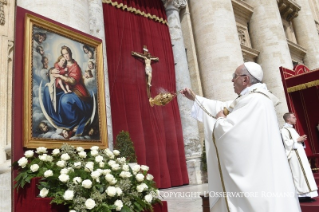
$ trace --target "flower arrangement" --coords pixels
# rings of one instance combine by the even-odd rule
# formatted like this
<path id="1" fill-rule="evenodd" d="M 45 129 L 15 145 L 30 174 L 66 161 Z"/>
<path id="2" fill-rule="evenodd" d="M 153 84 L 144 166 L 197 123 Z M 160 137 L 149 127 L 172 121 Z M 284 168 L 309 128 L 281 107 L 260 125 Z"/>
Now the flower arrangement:
<path id="1" fill-rule="evenodd" d="M 21 188 L 33 178 L 38 177 L 42 178 L 38 187 L 40 191 L 39 197 L 49 197 L 53 198 L 51 203 L 68 205 L 71 212 L 83 212 L 90 211 L 94 212 L 107 211 L 120 211 L 124 212 L 131 211 L 136 211 L 153 210 L 152 204 L 160 202 L 158 189 L 157 189 L 152 175 L 147 173 L 150 167 L 143 165 L 136 165 L 132 168 L 126 164 L 126 159 L 120 156 L 119 150 L 101 149 L 93 145 L 88 153 L 81 147 L 76 148 L 64 143 L 60 149 L 54 149 L 50 155 L 45 147 L 38 147 L 35 152 L 32 150 L 27 150 L 22 158 L 13 164 L 19 167 L 19 173 L 15 180 L 16 182 L 15 186 L 17 189 Z"/>

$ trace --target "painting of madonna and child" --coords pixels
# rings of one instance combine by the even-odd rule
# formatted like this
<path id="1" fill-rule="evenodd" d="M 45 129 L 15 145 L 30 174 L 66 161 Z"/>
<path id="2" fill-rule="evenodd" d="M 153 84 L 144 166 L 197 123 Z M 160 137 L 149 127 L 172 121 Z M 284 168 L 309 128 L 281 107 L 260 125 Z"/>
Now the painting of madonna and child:
<path id="1" fill-rule="evenodd" d="M 73 40 L 53 32 L 33 26 L 32 37 L 32 129 L 32 138 L 67 140 L 100 140 L 98 105 L 97 98 L 98 87 L 97 74 L 95 66 L 95 61 L 96 52 L 94 48 L 82 43 Z"/>

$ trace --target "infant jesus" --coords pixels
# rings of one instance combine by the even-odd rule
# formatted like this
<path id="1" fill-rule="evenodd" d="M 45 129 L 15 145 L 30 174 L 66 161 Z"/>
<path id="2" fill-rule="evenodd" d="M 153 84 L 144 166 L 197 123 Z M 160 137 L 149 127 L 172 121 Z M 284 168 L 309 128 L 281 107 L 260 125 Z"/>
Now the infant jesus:
<path id="1" fill-rule="evenodd" d="M 67 71 L 68 73 L 68 69 L 66 67 L 67 62 L 65 58 L 61 55 L 62 56 L 59 56 L 55 64 L 54 65 L 55 68 L 61 72 L 59 74 L 66 76 L 68 76 Z M 70 93 L 73 91 L 71 91 L 69 86 L 66 82 L 65 85 L 65 87 L 61 78 L 56 78 L 55 80 L 56 84 L 55 82 L 57 88 L 61 88 L 65 93 Z"/>

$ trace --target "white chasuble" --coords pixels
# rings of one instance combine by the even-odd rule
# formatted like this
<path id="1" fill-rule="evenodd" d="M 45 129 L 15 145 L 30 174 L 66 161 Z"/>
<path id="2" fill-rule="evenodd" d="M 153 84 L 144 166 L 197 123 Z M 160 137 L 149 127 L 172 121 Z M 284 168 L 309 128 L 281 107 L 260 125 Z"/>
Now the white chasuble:
<path id="1" fill-rule="evenodd" d="M 286 123 L 281 130 L 282 137 L 285 145 L 286 152 L 293 177 L 295 187 L 299 197 L 314 197 L 318 196 L 317 191 L 317 186 L 310 166 L 303 146 L 301 143 L 297 142 L 297 140 L 300 136 L 295 129 L 291 125 Z"/>
<path id="2" fill-rule="evenodd" d="M 233 102 L 225 102 L 225 103 L 196 96 L 198 102 L 214 117 L 225 106 L 232 112 L 225 118 L 214 119 L 201 109 L 195 101 L 192 111 L 192 116 L 200 121 L 204 122 L 208 175 L 208 183 L 210 199 L 210 207 L 212 212 L 299 212 L 300 208 L 291 173 L 286 156 L 280 135 L 277 119 L 273 102 L 269 99 L 277 99 L 272 94 L 265 90 L 255 89 L 238 98 Z M 215 139 L 213 139 L 213 131 Z"/>

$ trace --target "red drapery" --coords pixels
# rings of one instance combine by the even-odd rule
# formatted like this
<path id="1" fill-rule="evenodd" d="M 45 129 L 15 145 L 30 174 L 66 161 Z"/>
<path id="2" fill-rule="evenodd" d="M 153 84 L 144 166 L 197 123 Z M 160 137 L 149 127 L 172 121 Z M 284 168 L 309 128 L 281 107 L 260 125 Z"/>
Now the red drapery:
<path id="1" fill-rule="evenodd" d="M 308 148 L 305 149 L 307 156 L 311 156 L 319 153 L 319 133 L 316 127 L 319 121 L 319 115 L 318 111 L 319 105 L 319 86 L 314 86 L 293 91 L 292 92 L 288 90 L 296 86 L 300 86 L 319 79 L 319 70 L 308 71 L 310 70 L 303 65 L 298 65 L 292 70 L 282 67 L 280 67 L 281 74 L 289 111 L 294 112 L 297 118 L 296 129 L 300 135 L 306 134 L 308 138 L 305 143 Z"/>
<path id="2" fill-rule="evenodd" d="M 151 91 L 152 98 L 158 94 L 161 88 L 171 92 L 176 92 L 174 62 L 171 42 L 168 27 L 167 25 L 134 13 L 116 7 L 111 4 L 103 4 L 107 53 L 110 93 L 114 141 L 117 134 L 122 130 L 129 131 L 134 144 L 139 164 L 147 164 L 150 168 L 150 172 L 154 175 L 158 188 L 164 188 L 188 184 L 188 177 L 185 157 L 181 122 L 177 100 L 175 99 L 170 103 L 163 107 L 156 106 L 151 108 L 147 95 L 145 70 L 144 61 L 131 55 L 131 51 L 143 53 L 142 45 L 146 45 L 151 55 L 159 57 L 159 62 L 152 63 L 153 75 Z M 165 11 L 161 0 L 154 1 L 132 0 L 117 1 L 117 2 L 140 10 L 166 20 Z"/>

